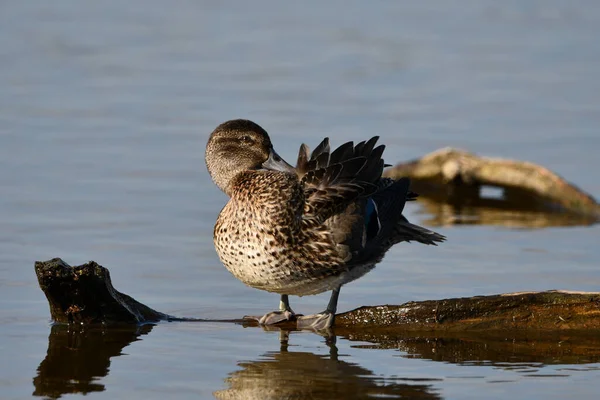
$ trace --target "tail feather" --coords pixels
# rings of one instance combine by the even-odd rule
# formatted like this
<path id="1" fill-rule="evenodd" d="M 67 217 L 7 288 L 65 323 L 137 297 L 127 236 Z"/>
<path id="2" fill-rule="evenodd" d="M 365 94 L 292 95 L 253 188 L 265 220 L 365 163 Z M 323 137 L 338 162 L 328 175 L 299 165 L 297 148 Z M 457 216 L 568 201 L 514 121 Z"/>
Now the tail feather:
<path id="1" fill-rule="evenodd" d="M 414 241 L 429 245 L 435 245 L 446 240 L 445 236 L 420 226 L 411 223 L 403 216 L 401 220 L 396 226 L 392 238 L 393 244 L 405 241 L 409 242 Z"/>

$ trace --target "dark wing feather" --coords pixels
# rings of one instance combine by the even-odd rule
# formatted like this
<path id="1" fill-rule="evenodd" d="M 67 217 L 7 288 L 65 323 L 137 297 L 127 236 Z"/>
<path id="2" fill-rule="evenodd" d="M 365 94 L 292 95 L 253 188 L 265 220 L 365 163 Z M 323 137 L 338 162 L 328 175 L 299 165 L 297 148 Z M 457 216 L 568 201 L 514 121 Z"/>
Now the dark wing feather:
<path id="1" fill-rule="evenodd" d="M 331 154 L 330 159 L 330 163 L 333 164 L 339 163 L 344 160 L 352 158 L 354 154 L 354 147 L 353 142 L 346 142 L 340 146 L 335 150 Z"/>
<path id="2" fill-rule="evenodd" d="M 306 145 L 301 146 L 296 169 L 304 189 L 305 201 L 303 223 L 309 226 L 326 223 L 336 242 L 345 245 L 350 257 L 348 262 L 357 265 L 379 259 L 394 244 L 403 241 L 416 241 L 426 244 L 435 244 L 445 240 L 444 236 L 410 223 L 402 214 L 405 203 L 416 199 L 417 194 L 409 190 L 410 180 L 406 178 L 395 180 L 382 177 L 383 169 L 387 166 L 382 159 L 384 145 L 376 146 L 378 136 L 354 145 L 353 142 L 346 143 L 331 152 L 328 139 L 323 140 L 311 154 Z"/>
<path id="3" fill-rule="evenodd" d="M 329 138 L 324 138 L 320 144 L 314 150 L 311 155 L 311 159 L 315 159 L 319 157 L 320 155 L 325 153 L 329 154 L 330 150 L 329 143 Z"/>
<path id="4" fill-rule="evenodd" d="M 325 138 L 315 149 L 312 153 L 309 162 L 309 170 L 320 169 L 326 167 L 328 163 L 330 150 L 329 143 L 329 139 Z"/>
<path id="5" fill-rule="evenodd" d="M 366 142 L 362 142 L 354 146 L 353 142 L 346 143 L 331 152 L 328 139 L 323 140 L 308 157 L 308 146 L 301 145 L 296 169 L 304 188 L 306 201 L 305 206 L 304 219 L 320 223 L 345 209 L 354 201 L 359 198 L 369 196 L 378 190 L 378 184 L 383 168 L 383 162 L 381 158 L 384 146 L 375 147 L 378 137 L 375 137 Z"/>
<path id="6" fill-rule="evenodd" d="M 367 154 L 371 154 L 379 138 L 378 136 L 374 136 L 366 142 L 364 146 L 361 150 L 362 153 Z"/>

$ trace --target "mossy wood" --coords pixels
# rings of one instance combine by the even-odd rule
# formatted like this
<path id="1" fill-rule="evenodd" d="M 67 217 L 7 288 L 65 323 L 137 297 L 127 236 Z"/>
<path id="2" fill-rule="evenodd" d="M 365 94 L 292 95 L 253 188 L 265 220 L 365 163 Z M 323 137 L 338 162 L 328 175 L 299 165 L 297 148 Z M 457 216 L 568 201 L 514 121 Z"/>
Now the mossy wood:
<path id="1" fill-rule="evenodd" d="M 358 330 L 365 331 L 437 331 L 452 332 L 506 330 L 571 330 L 600 331 L 600 292 L 581 292 L 547 291 L 481 296 L 405 303 L 401 305 L 366 306 L 336 315 L 336 330 L 341 333 Z M 72 267 L 58 258 L 34 264 L 40 287 L 48 299 L 52 319 L 58 323 L 99 324 L 111 325 L 152 323 L 160 321 L 209 321 L 204 319 L 175 317 L 157 311 L 116 290 L 112 285 L 109 270 L 92 261 L 80 266 Z M 243 320 L 228 320 L 223 322 L 239 323 Z M 285 324 L 281 327 L 294 328 L 293 324 Z"/>

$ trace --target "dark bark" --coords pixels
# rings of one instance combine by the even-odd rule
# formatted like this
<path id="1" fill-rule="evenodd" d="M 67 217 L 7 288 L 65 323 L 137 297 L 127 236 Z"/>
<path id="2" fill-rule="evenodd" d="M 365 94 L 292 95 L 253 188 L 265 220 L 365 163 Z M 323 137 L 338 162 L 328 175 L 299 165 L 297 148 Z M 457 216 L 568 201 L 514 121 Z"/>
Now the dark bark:
<path id="1" fill-rule="evenodd" d="M 129 296 L 118 292 L 112 285 L 109 270 L 92 261 L 80 266 L 72 267 L 59 258 L 55 258 L 51 260 L 35 263 L 35 270 L 40 287 L 48 299 L 52 319 L 58 323 L 97 324 L 139 324 L 174 319 L 170 316 L 154 310 L 138 302 Z"/>
<path id="2" fill-rule="evenodd" d="M 551 330 L 600 330 L 600 292 L 580 292 L 546 291 L 544 292 L 529 292 L 414 302 L 410 302 L 400 305 L 391 305 L 363 307 L 338 315 L 336 321 L 338 327 L 386 330 L 459 332 L 468 331 Z"/>

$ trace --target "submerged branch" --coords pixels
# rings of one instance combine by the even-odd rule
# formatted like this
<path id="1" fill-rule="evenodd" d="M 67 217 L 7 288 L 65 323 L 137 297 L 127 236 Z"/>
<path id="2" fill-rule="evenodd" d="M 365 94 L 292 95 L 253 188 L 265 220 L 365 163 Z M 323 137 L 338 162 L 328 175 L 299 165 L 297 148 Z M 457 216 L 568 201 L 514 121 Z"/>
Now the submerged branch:
<path id="1" fill-rule="evenodd" d="M 600 330 L 600 293 L 580 292 L 546 291 L 508 294 L 416 302 L 410 302 L 400 305 L 366 306 L 336 315 L 336 330 L 341 333 L 351 331 L 428 331 L 451 332 L 502 330 Z M 116 290 L 113 286 L 107 269 L 92 261 L 80 266 L 72 267 L 58 258 L 34 264 L 40 287 L 48 299 L 52 319 L 59 323 L 96 324 L 114 325 L 123 324 L 138 324 L 162 321 L 209 321 L 204 319 L 174 317 L 157 311 Z M 239 323 L 241 320 L 228 320 L 223 322 Z M 293 323 L 280 326 L 294 328 Z"/>

